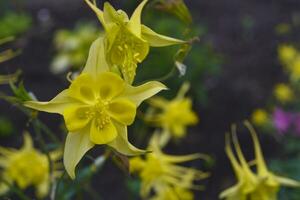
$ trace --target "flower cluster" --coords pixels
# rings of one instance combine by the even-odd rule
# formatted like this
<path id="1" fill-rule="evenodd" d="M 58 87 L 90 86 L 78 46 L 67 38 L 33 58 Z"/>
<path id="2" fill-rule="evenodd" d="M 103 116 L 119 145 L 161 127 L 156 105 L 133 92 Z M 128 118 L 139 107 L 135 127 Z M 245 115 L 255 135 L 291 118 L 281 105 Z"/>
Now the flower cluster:
<path id="1" fill-rule="evenodd" d="M 233 144 L 238 158 L 236 158 L 230 144 L 230 137 L 231 136 L 227 135 L 226 140 L 225 150 L 228 157 L 230 161 L 237 179 L 237 184 L 227 189 L 220 194 L 220 199 L 235 200 L 241 200 L 245 199 L 255 200 L 259 199 L 264 200 L 277 200 L 277 194 L 281 186 L 300 187 L 300 182 L 295 181 L 287 178 L 276 175 L 268 170 L 266 163 L 263 156 L 259 141 L 254 129 L 247 121 L 245 124 L 248 128 L 250 132 L 254 144 L 254 148 L 255 158 L 252 164 L 248 163 L 245 158 L 243 154 L 239 143 L 237 137 L 236 132 L 236 128 L 237 127 L 233 126 L 232 134 L 232 138 Z M 256 171 L 255 172 L 251 169 L 252 165 L 256 167 Z"/>

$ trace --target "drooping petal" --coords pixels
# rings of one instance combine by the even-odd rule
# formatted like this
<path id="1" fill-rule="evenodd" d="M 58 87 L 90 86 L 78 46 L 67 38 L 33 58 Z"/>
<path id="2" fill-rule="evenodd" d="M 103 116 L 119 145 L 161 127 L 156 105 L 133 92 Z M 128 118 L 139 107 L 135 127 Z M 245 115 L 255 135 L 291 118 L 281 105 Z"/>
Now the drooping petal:
<path id="1" fill-rule="evenodd" d="M 73 81 L 68 90 L 68 95 L 73 98 L 85 104 L 90 104 L 90 105 L 94 104 L 95 100 L 97 97 L 98 96 L 97 92 L 97 86 L 95 81 L 90 74 L 84 73 L 83 73 L 80 75 Z"/>
<path id="2" fill-rule="evenodd" d="M 63 161 L 67 172 L 72 179 L 76 178 L 75 177 L 75 168 L 85 153 L 93 147 L 95 145 L 90 141 L 89 134 L 89 128 L 86 128 L 82 130 L 75 133 L 68 133 L 66 140 L 64 152 L 64 157 Z"/>
<path id="3" fill-rule="evenodd" d="M 241 192 L 241 190 L 242 184 L 237 184 L 223 191 L 219 196 L 220 199 L 224 199 L 225 198 L 229 200 L 246 200 L 246 195 L 242 195 Z"/>
<path id="4" fill-rule="evenodd" d="M 90 111 L 90 107 L 88 106 L 70 106 L 65 109 L 63 115 L 67 129 L 69 130 L 67 131 L 73 132 L 81 129 L 85 127 L 90 121 L 90 117 L 88 116 Z"/>
<path id="5" fill-rule="evenodd" d="M 117 121 L 125 125 L 129 125 L 132 124 L 135 118 L 136 112 L 136 108 L 135 104 L 128 100 L 124 99 L 119 99 L 110 103 L 108 111 L 111 117 L 112 117 Z"/>
<path id="6" fill-rule="evenodd" d="M 105 29 L 105 25 L 106 26 L 103 15 L 103 11 L 102 11 L 98 8 L 96 8 L 98 7 L 89 1 L 91 0 L 85 0 L 85 1 L 88 5 L 96 14 L 99 20 Z"/>
<path id="7" fill-rule="evenodd" d="M 186 43 L 185 41 L 173 38 L 159 34 L 155 32 L 151 29 L 148 27 L 144 25 L 142 25 L 142 38 L 147 41 L 148 41 L 149 45 L 153 47 L 160 47 L 173 45 Z"/>
<path id="8" fill-rule="evenodd" d="M 117 131 L 114 125 L 110 120 L 104 124 L 97 124 L 102 122 L 97 122 L 97 119 L 94 119 L 92 123 L 90 133 L 90 139 L 93 143 L 98 144 L 105 144 L 109 143 L 114 140 L 117 136 Z"/>
<path id="9" fill-rule="evenodd" d="M 64 110 L 68 105 L 69 107 L 71 103 L 74 102 L 68 95 L 68 90 L 63 90 L 63 91 L 56 96 L 56 97 L 51 100 L 47 102 L 31 101 L 26 101 L 24 104 L 24 106 L 41 111 L 52 113 L 55 113 L 62 114 Z"/>
<path id="10" fill-rule="evenodd" d="M 133 33 L 139 37 L 140 37 L 141 33 L 141 14 L 144 7 L 147 2 L 147 0 L 143 0 L 135 10 L 130 19 L 129 24 L 128 22 L 129 28 Z"/>
<path id="11" fill-rule="evenodd" d="M 99 75 L 97 81 L 97 85 L 98 85 L 101 98 L 105 100 L 110 100 L 118 95 L 123 91 L 125 86 L 125 82 L 117 75 L 111 72 L 104 72 Z"/>
<path id="12" fill-rule="evenodd" d="M 167 88 L 165 85 L 159 82 L 155 81 L 151 81 L 142 85 L 135 87 L 128 85 L 125 90 L 123 94 L 120 96 L 123 96 L 129 99 L 137 105 L 135 106 L 139 106 L 145 99 L 147 99 L 151 97 L 162 90 L 166 90 Z"/>
<path id="13" fill-rule="evenodd" d="M 89 51 L 89 55 L 85 66 L 82 72 L 82 73 L 86 73 L 89 74 L 95 78 L 101 73 L 107 71 L 109 71 L 109 68 L 105 58 L 104 47 L 104 39 L 101 37 L 100 37 L 92 43 L 92 44 Z"/>
<path id="14" fill-rule="evenodd" d="M 117 130 L 118 134 L 118 135 L 115 140 L 114 140 L 108 144 L 110 146 L 120 153 L 128 156 L 140 155 L 146 152 L 145 150 L 142 150 L 135 147 L 128 141 L 127 127 L 117 122 L 114 122 L 114 124 Z"/>

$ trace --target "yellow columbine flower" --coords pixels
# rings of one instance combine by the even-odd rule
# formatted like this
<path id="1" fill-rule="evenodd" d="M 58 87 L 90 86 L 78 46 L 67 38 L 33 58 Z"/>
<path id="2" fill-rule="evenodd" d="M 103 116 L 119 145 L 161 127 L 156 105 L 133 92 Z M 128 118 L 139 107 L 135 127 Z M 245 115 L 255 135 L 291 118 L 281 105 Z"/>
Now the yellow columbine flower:
<path id="1" fill-rule="evenodd" d="M 49 102 L 38 102 L 34 101 L 26 102 L 25 106 L 38 110 L 53 113 L 58 113 L 63 115 L 69 133 L 66 140 L 64 156 L 64 164 L 69 175 L 73 178 L 75 177 L 74 169 L 84 154 L 96 144 L 107 144 L 119 152 L 126 155 L 133 155 L 145 152 L 136 148 L 129 143 L 127 135 L 127 126 L 133 123 L 136 114 L 136 110 L 142 101 L 152 96 L 158 92 L 166 88 L 163 84 L 153 81 L 149 82 L 137 87 L 132 86 L 127 83 L 116 74 L 108 71 L 107 65 L 104 60 L 104 52 L 103 39 L 101 38 L 94 42 L 91 48 L 90 55 L 84 70 L 71 84 L 69 88 L 64 90 Z"/>
<path id="2" fill-rule="evenodd" d="M 252 112 L 251 120 L 254 124 L 258 126 L 265 125 L 268 121 L 269 117 L 268 116 L 268 112 L 267 114 L 266 110 L 262 109 L 257 109 L 255 110 L 254 110 L 253 114 Z"/>
<path id="3" fill-rule="evenodd" d="M 186 131 L 187 126 L 197 124 L 198 118 L 196 114 L 192 109 L 192 102 L 190 98 L 185 97 L 185 94 L 189 88 L 189 83 L 184 83 L 177 95 L 173 100 L 167 100 L 163 98 L 154 97 L 156 98 L 151 98 L 149 102 L 151 106 L 158 109 L 160 111 L 154 110 L 156 111 L 149 111 L 145 119 L 148 120 L 157 126 L 162 127 L 164 131 L 163 132 L 164 135 L 160 138 L 167 141 L 170 136 L 177 138 L 185 137 Z M 162 141 L 162 144 L 166 143 L 166 141 Z"/>
<path id="4" fill-rule="evenodd" d="M 154 134 L 153 138 L 152 138 L 148 149 L 153 152 L 146 154 L 145 158 L 137 157 L 130 159 L 130 172 L 138 174 L 142 181 L 141 190 L 141 194 L 142 198 L 148 198 L 150 195 L 153 189 L 158 197 L 166 195 L 165 193 L 169 191 L 169 189 L 176 190 L 188 191 L 190 189 L 198 189 L 201 187 L 194 185 L 194 181 L 206 178 L 209 174 L 198 170 L 178 165 L 179 163 L 183 163 L 189 161 L 205 157 L 205 155 L 199 154 L 193 154 L 181 156 L 174 156 L 168 155 L 163 153 L 160 148 L 158 135 Z"/>
<path id="5" fill-rule="evenodd" d="M 293 92 L 290 87 L 286 84 L 282 83 L 278 84 L 277 84 L 274 89 L 274 95 L 278 101 L 279 100 L 282 103 L 286 103 L 292 100 L 294 96 Z"/>
<path id="6" fill-rule="evenodd" d="M 227 189 L 220 194 L 220 199 L 235 200 L 277 200 L 277 194 L 279 190 L 281 185 L 293 187 L 300 187 L 300 183 L 296 181 L 286 178 L 278 176 L 269 171 L 268 171 L 261 149 L 258 138 L 253 128 L 247 121 L 245 124 L 250 131 L 252 139 L 254 143 L 255 158 L 254 162 L 256 167 L 256 171 L 255 173 L 251 170 L 250 166 L 245 159 L 236 135 L 235 126 L 233 129 L 233 142 L 238 158 L 235 157 L 230 144 L 229 137 L 226 137 L 226 145 L 225 149 L 228 157 L 234 170 L 236 176 L 238 180 L 237 184 Z"/>
<path id="7" fill-rule="evenodd" d="M 130 19 L 124 11 L 120 10 L 116 10 L 107 2 L 104 3 L 103 11 L 99 9 L 96 5 L 90 2 L 90 0 L 85 0 L 86 2 L 97 15 L 105 30 L 105 36 L 106 40 L 105 43 L 106 57 L 107 61 L 112 68 L 116 68 L 121 71 L 124 79 L 131 84 L 134 80 L 137 64 L 143 61 L 148 54 L 149 50 L 149 46 L 155 47 L 159 47 L 171 45 L 184 43 L 184 41 L 164 36 L 156 33 L 148 27 L 141 24 L 141 14 L 143 8 L 147 2 L 147 0 L 142 1 L 133 13 Z"/>
<path id="8" fill-rule="evenodd" d="M 51 181 L 51 176 L 56 177 L 61 173 L 58 170 L 60 165 L 56 161 L 60 160 L 61 154 L 59 151 L 49 153 L 52 162 L 52 165 L 54 170 L 53 174 L 50 174 L 50 166 L 49 161 L 46 155 L 40 152 L 34 148 L 30 135 L 26 133 L 24 136 L 24 144 L 22 148 L 18 150 L 19 149 L 6 148 L 0 147 L 0 163 L 1 171 L 0 190 L 0 194 L 3 194 L 9 190 L 8 184 L 16 184 L 20 189 L 24 190 L 30 186 L 34 186 L 36 189 L 36 193 L 37 197 L 42 198 L 48 194 Z"/>
<path id="9" fill-rule="evenodd" d="M 278 46 L 278 50 L 279 58 L 283 65 L 284 65 L 289 68 L 289 66 L 293 60 L 293 58 L 294 60 L 297 54 L 297 51 L 293 46 L 285 44 Z"/>
<path id="10" fill-rule="evenodd" d="M 162 192 L 158 192 L 154 197 L 150 198 L 150 200 L 194 200 L 194 195 L 192 191 L 179 187 L 174 187 L 176 188 L 170 187 L 166 187 L 159 190 Z"/>

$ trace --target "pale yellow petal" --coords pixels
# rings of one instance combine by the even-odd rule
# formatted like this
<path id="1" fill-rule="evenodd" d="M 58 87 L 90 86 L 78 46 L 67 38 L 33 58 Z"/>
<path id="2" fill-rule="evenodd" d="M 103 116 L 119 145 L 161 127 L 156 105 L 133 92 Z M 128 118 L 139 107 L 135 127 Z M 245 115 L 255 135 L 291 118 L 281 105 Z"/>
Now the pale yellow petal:
<path id="1" fill-rule="evenodd" d="M 147 41 L 148 41 L 149 45 L 153 47 L 160 47 L 173 45 L 186 43 L 185 41 L 173 38 L 159 34 L 150 29 L 149 27 L 142 25 L 142 38 Z"/>
<path id="2" fill-rule="evenodd" d="M 95 145 L 90 141 L 89 134 L 89 128 L 87 128 L 83 130 L 75 133 L 68 133 L 66 140 L 64 152 L 64 157 L 63 161 L 67 172 L 72 179 L 75 179 L 75 168 L 85 153 L 93 147 Z"/>
<path id="3" fill-rule="evenodd" d="M 124 22 L 128 21 L 128 17 L 126 13 L 120 10 L 116 11 L 113 7 L 109 2 L 106 2 L 105 1 L 103 10 L 104 14 L 104 20 L 107 26 L 109 26 L 111 24 L 118 24 L 122 25 Z M 108 31 L 110 31 L 106 29 L 108 28 L 105 29 Z"/>
<path id="4" fill-rule="evenodd" d="M 25 132 L 24 135 L 24 140 L 23 149 L 27 149 L 28 150 L 33 148 L 33 142 L 31 137 L 29 133 L 27 132 Z"/>
<path id="5" fill-rule="evenodd" d="M 151 97 L 156 94 L 162 90 L 166 90 L 167 88 L 165 85 L 159 82 L 155 81 L 151 81 L 136 87 L 128 85 L 125 90 L 123 94 L 120 96 L 123 96 L 129 99 L 137 105 L 135 106 L 138 106 L 145 100 Z"/>
<path id="6" fill-rule="evenodd" d="M 49 179 L 45 179 L 43 182 L 39 183 L 36 187 L 37 189 L 36 194 L 39 199 L 42 199 L 46 197 L 49 192 L 50 182 L 50 180 Z"/>
<path id="7" fill-rule="evenodd" d="M 135 10 L 130 19 L 129 24 L 128 22 L 129 28 L 136 36 L 140 37 L 141 33 L 141 14 L 144 7 L 147 2 L 147 0 L 143 0 Z"/>
<path id="8" fill-rule="evenodd" d="M 62 114 L 64 110 L 67 106 L 70 106 L 73 101 L 72 100 L 68 95 L 68 90 L 63 90 L 63 91 L 56 96 L 56 97 L 51 100 L 47 102 L 31 101 L 26 101 L 24 104 L 24 106 L 40 111 L 42 111 L 52 113 L 57 113 Z"/>
<path id="9" fill-rule="evenodd" d="M 114 122 L 116 128 L 118 133 L 118 135 L 115 140 L 108 144 L 110 146 L 120 153 L 124 155 L 131 156 L 139 155 L 144 153 L 147 151 L 139 149 L 135 147 L 128 141 L 127 128 L 127 127 L 117 122 Z"/>
<path id="10" fill-rule="evenodd" d="M 239 180 L 241 180 L 243 175 L 242 168 L 239 163 L 235 157 L 230 144 L 230 138 L 229 134 L 226 134 L 225 143 L 225 151 L 229 159 L 234 170 L 235 174 Z"/>
<path id="11" fill-rule="evenodd" d="M 117 131 L 114 124 L 109 120 L 105 125 L 99 124 L 98 123 L 96 119 L 92 122 L 90 133 L 90 139 L 93 143 L 98 144 L 105 144 L 109 143 L 114 140 L 117 136 Z"/>
<path id="12" fill-rule="evenodd" d="M 241 184 L 237 184 L 223 191 L 219 196 L 220 199 L 222 199 L 226 198 L 228 200 L 246 200 L 247 195 L 242 195 L 241 189 L 242 185 Z"/>
<path id="13" fill-rule="evenodd" d="M 300 182 L 292 179 L 279 176 L 274 176 L 275 180 L 279 182 L 281 185 L 291 187 L 300 187 Z"/>
<path id="14" fill-rule="evenodd" d="M 136 108 L 135 104 L 130 101 L 129 101 L 126 99 L 119 99 L 110 103 L 108 109 L 109 115 L 119 122 L 125 125 L 129 125 L 132 124 L 135 118 L 136 114 Z"/>
<path id="15" fill-rule="evenodd" d="M 95 78 L 101 73 L 109 70 L 108 64 L 107 64 L 104 52 L 104 39 L 101 37 L 99 38 L 93 42 L 90 48 L 89 55 L 85 66 L 82 72 L 84 73 L 88 73 L 89 74 Z"/>
<path id="16" fill-rule="evenodd" d="M 256 133 L 254 129 L 251 124 L 247 121 L 246 120 L 245 124 L 249 130 L 251 134 L 252 140 L 253 140 L 255 153 L 257 169 L 258 171 L 258 175 L 263 176 L 267 175 L 268 173 L 267 167 L 264 159 L 263 156 L 259 141 Z"/>

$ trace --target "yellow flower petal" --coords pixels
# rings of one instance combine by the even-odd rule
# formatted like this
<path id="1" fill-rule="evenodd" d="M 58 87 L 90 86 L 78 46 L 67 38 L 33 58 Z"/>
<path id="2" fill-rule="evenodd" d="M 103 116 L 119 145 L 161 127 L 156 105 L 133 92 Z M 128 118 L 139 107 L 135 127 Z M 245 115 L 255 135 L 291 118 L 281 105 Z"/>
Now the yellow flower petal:
<path id="1" fill-rule="evenodd" d="M 33 148 L 33 144 L 32 139 L 29 133 L 25 133 L 24 136 L 24 142 L 23 149 L 29 150 Z"/>
<path id="2" fill-rule="evenodd" d="M 96 85 L 96 83 L 90 74 L 88 74 L 84 73 L 80 75 L 73 81 L 68 90 L 68 95 L 73 98 L 86 104 L 93 104 L 93 103 L 97 97 L 97 96 L 96 92 L 94 88 Z"/>
<path id="3" fill-rule="evenodd" d="M 123 96 L 127 98 L 136 104 L 136 106 L 139 106 L 142 102 L 143 101 L 151 97 L 162 90 L 166 90 L 167 88 L 165 85 L 159 82 L 155 81 L 151 81 L 142 85 L 135 87 L 128 85 L 125 90 L 121 97 Z"/>
<path id="4" fill-rule="evenodd" d="M 24 105 L 24 106 L 41 111 L 52 113 L 57 113 L 62 114 L 65 108 L 71 104 L 72 102 L 76 103 L 69 98 L 68 94 L 68 90 L 63 90 L 63 91 L 56 96 L 56 97 L 51 100 L 47 102 L 29 101 L 25 102 Z"/>
<path id="5" fill-rule="evenodd" d="M 109 143 L 117 137 L 117 131 L 114 125 L 110 120 L 105 124 L 98 124 L 97 120 L 93 120 L 90 131 L 90 139 L 93 143 L 98 144 L 105 144 Z"/>
<path id="6" fill-rule="evenodd" d="M 224 199 L 225 198 L 229 200 L 244 200 L 248 199 L 245 197 L 247 197 L 246 195 L 242 195 L 241 191 L 242 185 L 241 183 L 237 184 L 236 185 L 229 188 L 223 191 L 219 196 L 220 199 Z"/>
<path id="7" fill-rule="evenodd" d="M 99 90 L 101 98 L 105 100 L 110 100 L 118 95 L 123 91 L 125 86 L 125 82 L 117 75 L 111 72 L 104 72 L 99 75 L 97 81 L 97 85 L 99 86 Z"/>
<path id="8" fill-rule="evenodd" d="M 89 134 L 89 129 L 85 129 L 75 133 L 68 133 L 66 140 L 64 152 L 64 159 L 63 159 L 66 170 L 69 175 L 72 179 L 75 179 L 75 168 L 85 153 L 93 147 L 95 145 L 90 141 Z"/>
<path id="9" fill-rule="evenodd" d="M 187 43 L 185 41 L 173 38 L 159 34 L 155 32 L 151 29 L 148 27 L 144 25 L 142 25 L 142 38 L 147 41 L 148 41 L 149 45 L 153 47 L 160 47 L 172 45 Z"/>
<path id="10" fill-rule="evenodd" d="M 109 2 L 105 2 L 104 5 L 103 11 L 104 15 L 104 20 L 107 25 L 109 25 L 111 23 L 117 23 L 122 24 L 126 21 L 128 21 L 128 17 L 126 13 L 121 11 L 119 11 L 117 12 Z"/>
<path id="11" fill-rule="evenodd" d="M 63 114 L 66 126 L 68 130 L 68 131 L 73 132 L 81 129 L 85 127 L 90 121 L 88 114 L 90 111 L 90 107 L 88 106 L 70 106 L 65 109 Z"/>
<path id="12" fill-rule="evenodd" d="M 110 103 L 108 111 L 111 117 L 112 117 L 119 122 L 125 125 L 128 125 L 132 124 L 135 118 L 136 112 L 136 108 L 135 104 L 125 99 L 119 99 Z"/>
<path id="13" fill-rule="evenodd" d="M 300 187 L 300 183 L 299 181 L 295 181 L 295 180 L 279 176 L 274 176 L 275 180 L 277 181 L 282 185 L 290 187 Z"/>
<path id="14" fill-rule="evenodd" d="M 94 77 L 95 78 L 102 72 L 109 71 L 109 68 L 107 63 L 106 60 L 104 52 L 104 39 L 101 37 L 99 38 L 93 42 L 89 51 L 89 55 L 85 66 L 82 72 L 83 73 L 87 73 Z"/>
<path id="15" fill-rule="evenodd" d="M 144 7 L 147 2 L 147 0 L 143 0 L 135 10 L 131 17 L 128 26 L 129 24 L 129 29 L 136 35 L 139 37 L 140 37 L 141 33 L 141 14 Z"/>
<path id="16" fill-rule="evenodd" d="M 105 24 L 104 20 L 103 13 L 99 8 L 96 8 L 98 7 L 89 1 L 91 0 L 85 0 L 85 1 L 88 5 L 96 14 L 99 20 L 104 27 L 105 29 Z"/>
<path id="17" fill-rule="evenodd" d="M 117 122 L 114 122 L 114 124 L 117 130 L 118 134 L 117 138 L 108 144 L 110 146 L 120 153 L 125 155 L 130 156 L 139 155 L 144 153 L 147 151 L 139 149 L 135 147 L 128 141 L 127 128 L 127 127 Z"/>

